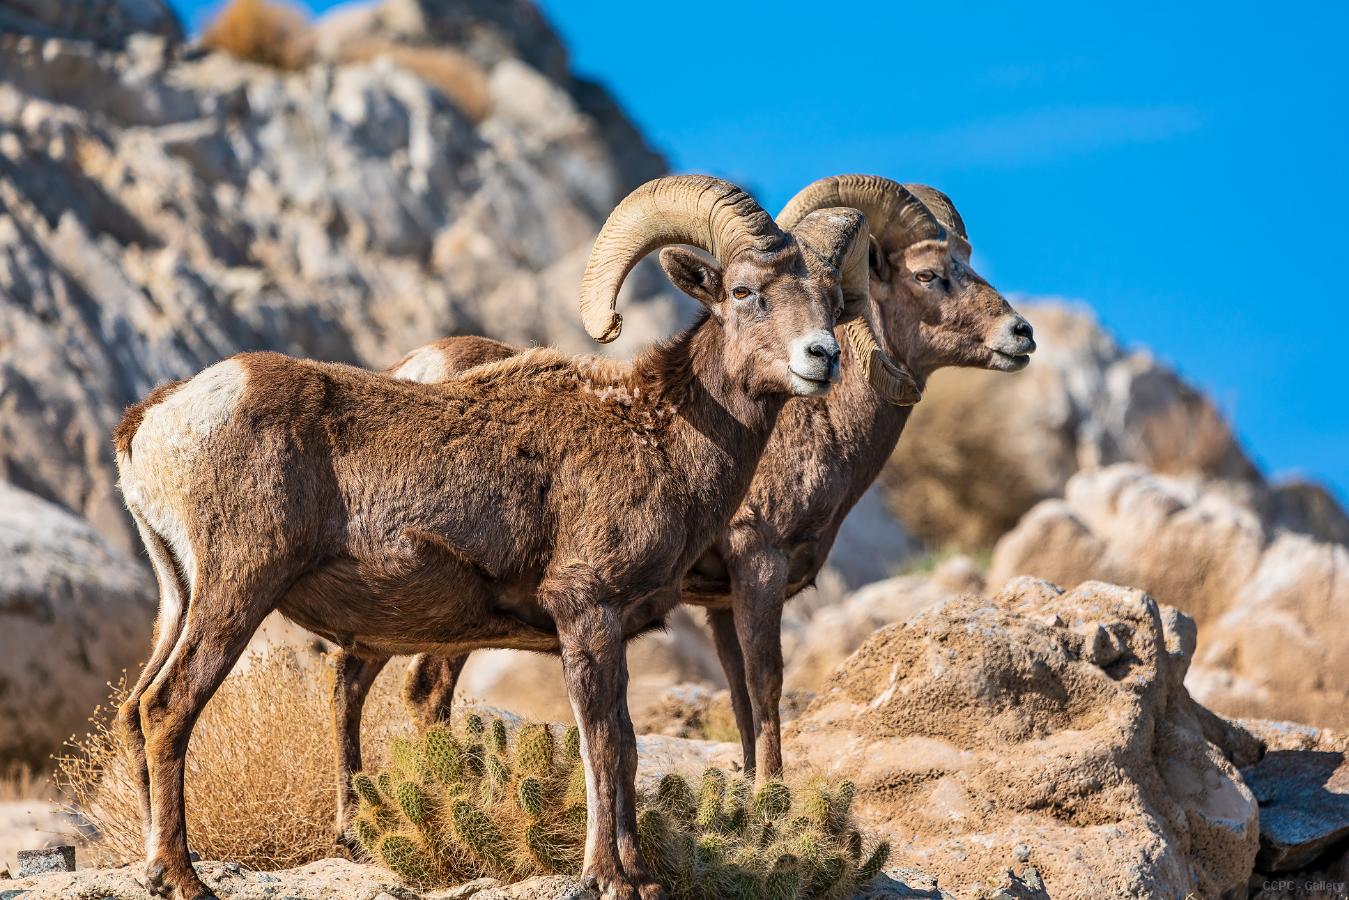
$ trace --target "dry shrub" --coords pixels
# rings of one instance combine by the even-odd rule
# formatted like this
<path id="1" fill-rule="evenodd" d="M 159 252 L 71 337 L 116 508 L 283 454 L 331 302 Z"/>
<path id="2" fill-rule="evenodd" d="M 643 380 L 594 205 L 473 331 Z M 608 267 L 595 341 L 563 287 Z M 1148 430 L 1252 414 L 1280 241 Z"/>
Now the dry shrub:
<path id="1" fill-rule="evenodd" d="M 232 0 L 206 29 L 202 37 L 202 46 L 230 54 L 239 59 L 285 70 L 297 70 L 307 65 L 312 59 L 314 46 L 313 35 L 303 15 L 297 9 L 260 0 Z"/>
<path id="2" fill-rule="evenodd" d="M 638 733 L 667 735 L 680 738 L 735 742 L 740 740 L 729 693 L 725 690 L 713 691 L 698 685 L 681 684 L 667 690 L 634 716 Z"/>
<path id="3" fill-rule="evenodd" d="M 1000 373 L 950 368 L 937 373 L 929 383 L 924 399 L 914 410 L 903 435 L 879 479 L 888 504 L 907 530 L 929 547 L 972 554 L 987 550 L 1038 501 L 1057 493 L 1061 485 L 1047 475 L 1075 467 L 1072 435 L 1065 435 L 1057 444 L 1061 459 L 1033 460 L 1020 435 L 1027 426 L 1025 411 L 1009 403 L 1011 395 L 997 380 L 1008 377 Z M 1043 466 L 1044 473 L 1027 472 L 1028 462 Z"/>
<path id="4" fill-rule="evenodd" d="M 380 38 L 364 38 L 347 42 L 341 49 L 340 60 L 345 63 L 362 62 L 385 56 L 398 66 L 410 72 L 443 95 L 472 122 L 480 122 L 490 113 L 492 104 L 488 79 L 481 66 L 465 54 L 451 47 L 407 45 Z"/>
<path id="5" fill-rule="evenodd" d="M 8 802 L 35 799 L 45 796 L 49 791 L 50 783 L 48 777 L 44 774 L 36 772 L 25 764 L 16 763 L 6 768 L 0 768 L 0 802 Z"/>
<path id="6" fill-rule="evenodd" d="M 1142 462 L 1156 472 L 1167 474 L 1223 474 L 1234 447 L 1234 439 L 1224 418 L 1212 404 L 1205 399 L 1196 396 L 1192 403 L 1175 403 L 1147 416 L 1139 428 Z"/>
<path id="7" fill-rule="evenodd" d="M 186 766 L 186 799 L 190 845 L 204 858 L 236 861 L 252 869 L 269 870 L 289 868 L 334 855 L 333 822 L 335 811 L 335 754 L 330 722 L 331 668 L 315 660 L 300 660 L 293 652 L 282 650 L 254 658 L 227 679 L 205 709 L 193 733 Z M 100 839 L 89 849 L 96 865 L 119 865 L 144 857 L 139 796 L 129 768 L 127 746 L 116 723 L 96 710 L 91 732 L 73 744 L 71 756 L 58 760 L 56 779 L 73 806 L 97 831 Z M 363 736 L 373 763 L 383 760 L 393 735 L 412 731 L 392 678 L 380 680 L 367 701 Z M 107 708 L 115 710 L 128 693 L 125 679 L 114 690 Z"/>

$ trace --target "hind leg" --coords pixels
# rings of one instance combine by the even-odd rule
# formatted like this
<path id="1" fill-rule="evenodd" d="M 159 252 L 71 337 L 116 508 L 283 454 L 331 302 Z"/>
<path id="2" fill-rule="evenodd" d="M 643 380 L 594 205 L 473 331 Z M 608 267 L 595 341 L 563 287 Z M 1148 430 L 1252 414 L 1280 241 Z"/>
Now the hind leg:
<path id="1" fill-rule="evenodd" d="M 189 858 L 184 791 L 185 763 L 191 732 L 201 712 L 242 653 L 251 637 L 280 597 L 271 586 L 281 579 L 246 576 L 195 585 L 183 630 L 167 661 L 142 695 L 140 708 L 151 789 L 151 821 L 147 852 L 147 881 L 153 893 L 175 900 L 203 900 L 214 897 L 197 876 Z"/>
<path id="2" fill-rule="evenodd" d="M 336 793 L 336 845 L 355 850 L 347 836 L 355 814 L 356 800 L 351 785 L 351 776 L 363 768 L 360 731 L 364 704 L 370 688 L 389 660 L 389 656 L 362 656 L 343 650 L 335 656 L 336 676 L 333 688 L 332 709 L 336 749 L 337 776 Z"/>
<path id="3" fill-rule="evenodd" d="M 185 610 L 186 588 L 167 546 L 148 526 L 133 508 L 132 515 L 150 559 L 160 592 L 159 613 L 154 627 L 152 651 L 138 679 L 119 708 L 118 719 L 127 747 L 130 769 L 140 797 L 143 831 L 148 841 L 150 819 L 150 787 L 145 748 L 145 738 L 140 715 L 140 704 L 146 690 L 163 667 L 182 632 Z"/>
<path id="4" fill-rule="evenodd" d="M 457 682 L 468 659 L 468 653 L 448 659 L 423 653 L 415 656 L 408 668 L 403 690 L 403 700 L 414 720 L 423 727 L 450 720 L 453 698 Z"/>

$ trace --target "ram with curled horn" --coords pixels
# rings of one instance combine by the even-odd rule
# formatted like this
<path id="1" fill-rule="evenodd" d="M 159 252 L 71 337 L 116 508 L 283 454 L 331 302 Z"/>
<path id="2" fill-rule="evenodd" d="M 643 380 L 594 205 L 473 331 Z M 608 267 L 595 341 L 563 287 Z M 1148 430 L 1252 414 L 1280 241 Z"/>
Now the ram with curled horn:
<path id="1" fill-rule="evenodd" d="M 1030 325 L 969 265 L 970 247 L 963 220 L 946 194 L 925 185 L 905 185 L 877 176 L 851 175 L 823 179 L 802 190 L 778 216 L 778 225 L 789 229 L 823 207 L 848 207 L 862 210 L 869 222 L 870 301 L 852 308 L 854 321 L 871 323 L 870 329 L 845 341 L 841 382 L 824 401 L 794 400 L 786 405 L 744 502 L 729 526 L 685 577 L 683 601 L 705 606 L 732 693 L 747 768 L 766 778 L 781 772 L 779 703 L 783 665 L 780 644 L 781 611 L 786 601 L 811 583 L 825 561 L 846 515 L 878 475 L 907 422 L 908 410 L 882 401 L 870 386 L 890 367 L 858 365 L 876 357 L 867 339 L 870 335 L 923 384 L 930 373 L 945 366 L 971 366 L 1012 372 L 1025 366 L 1035 348 Z M 506 344 L 477 336 L 442 339 L 412 352 L 388 371 L 401 379 L 448 378 L 484 362 L 507 358 L 520 351 Z M 448 717 L 457 679 L 466 658 L 422 654 L 411 661 L 403 694 L 415 716 L 427 722 Z M 340 655 L 338 661 L 342 684 L 335 710 L 344 759 L 358 758 L 360 706 L 366 688 L 388 659 Z M 592 318 L 592 330 L 603 335 L 609 322 L 606 305 Z M 803 467 L 813 474 L 801 480 Z"/>
<path id="2" fill-rule="evenodd" d="M 681 578 L 723 532 L 747 490 L 780 412 L 790 397 L 828 395 L 838 376 L 840 350 L 832 332 L 843 298 L 866 290 L 866 225 L 855 209 L 820 209 L 784 231 L 739 188 L 712 178 L 681 175 L 645 184 L 619 205 L 597 238 L 580 293 L 587 326 L 602 339 L 616 334 L 615 298 L 626 273 L 646 252 L 666 246 L 661 261 L 673 281 L 706 307 L 701 320 L 686 332 L 623 363 L 537 348 L 438 383 L 415 383 L 353 368 L 264 353 L 240 353 L 181 383 L 163 386 L 128 411 L 114 435 L 122 493 L 150 554 L 162 596 L 151 659 L 120 711 L 146 816 L 148 882 L 154 892 L 181 900 L 209 898 L 189 859 L 183 793 L 184 758 L 193 723 L 266 615 L 275 610 L 341 647 L 357 663 L 415 652 L 446 660 L 489 646 L 559 653 L 581 736 L 589 804 L 584 867 L 609 897 L 660 896 L 638 849 L 634 806 L 636 745 L 626 704 L 624 640 L 657 624 L 679 599 Z M 713 254 L 714 262 L 668 244 L 690 243 Z"/>

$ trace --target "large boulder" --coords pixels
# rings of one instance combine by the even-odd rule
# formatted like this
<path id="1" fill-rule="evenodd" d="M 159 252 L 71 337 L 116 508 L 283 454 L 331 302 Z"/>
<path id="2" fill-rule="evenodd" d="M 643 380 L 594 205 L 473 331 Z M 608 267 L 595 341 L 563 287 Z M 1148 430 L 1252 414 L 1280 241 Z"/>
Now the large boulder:
<path id="1" fill-rule="evenodd" d="M 982 591 L 983 580 L 974 561 L 967 556 L 955 556 L 936 564 L 932 570 L 894 576 L 868 584 L 840 596 L 833 584 L 823 581 L 818 589 L 807 593 L 787 606 L 783 619 L 782 642 L 786 662 L 785 683 L 789 688 L 806 692 L 818 691 L 838 666 L 879 628 L 892 623 L 907 621 L 929 608 L 964 593 Z"/>
<path id="2" fill-rule="evenodd" d="M 1225 714 L 1294 720 L 1341 728 L 1349 721 L 1349 631 L 1335 626 L 1349 614 L 1349 548 L 1280 529 L 1241 493 L 1233 494 L 1224 483 L 1158 475 L 1131 464 L 1078 474 L 1068 484 L 1063 499 L 1040 503 L 995 548 L 990 579 L 995 584 L 1014 575 L 1031 575 L 1071 586 L 1094 578 L 1132 584 L 1185 611 L 1199 622 L 1201 648 L 1190 676 L 1190 688 L 1203 703 Z"/>
<path id="3" fill-rule="evenodd" d="M 69 736 L 82 729 L 96 706 L 108 698 L 108 682 L 144 657 L 157 596 L 152 581 L 137 562 L 111 548 L 87 524 L 52 504 L 6 482 L 0 482 L 0 649 L 0 772 L 12 761 L 43 767 Z"/>
<path id="4" fill-rule="evenodd" d="M 972 896 L 1005 879 L 1007 868 L 1029 862 L 1021 881 L 1041 880 L 1049 897 L 1243 897 L 1258 846 L 1257 804 L 1227 754 L 1246 753 L 1232 731 L 1191 699 L 1182 683 L 1195 647 L 1194 621 L 1137 590 L 1090 582 L 1067 593 L 1045 582 L 1018 578 L 991 600 L 968 594 L 932 608 L 911 620 L 883 628 L 837 670 L 825 690 L 789 729 L 788 744 L 794 766 L 810 765 L 856 781 L 862 816 L 891 834 L 897 864 L 914 866 L 938 877 L 943 888 Z"/>

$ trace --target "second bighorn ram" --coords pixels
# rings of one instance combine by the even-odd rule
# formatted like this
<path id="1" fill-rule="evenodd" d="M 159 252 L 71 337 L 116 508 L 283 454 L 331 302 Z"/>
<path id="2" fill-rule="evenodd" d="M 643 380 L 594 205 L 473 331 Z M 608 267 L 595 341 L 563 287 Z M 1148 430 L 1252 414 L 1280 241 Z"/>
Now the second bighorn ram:
<path id="1" fill-rule="evenodd" d="M 746 769 L 770 778 L 782 772 L 779 705 L 783 676 L 779 626 L 784 602 L 810 584 L 823 566 L 844 518 L 878 475 L 908 421 L 909 408 L 876 401 L 850 349 L 845 354 L 840 385 L 822 401 L 790 401 L 784 410 L 745 500 L 722 535 L 684 578 L 683 601 L 706 607 L 718 652 L 725 669 L 742 741 Z M 862 210 L 871 229 L 870 290 L 880 334 L 888 352 L 923 383 L 932 372 L 945 366 L 969 366 L 1009 372 L 1024 368 L 1035 348 L 1031 326 L 970 266 L 971 249 L 963 220 L 946 194 L 925 185 L 905 185 L 877 176 L 846 175 L 822 179 L 804 188 L 778 216 L 778 225 L 790 229 L 815 210 L 841 205 Z M 340 773 L 360 768 L 359 727 L 363 698 L 388 658 L 339 654 L 335 710 Z M 481 337 L 446 338 L 412 352 L 389 372 L 413 380 L 440 380 L 520 351 L 506 344 Z M 440 658 L 420 654 L 409 667 L 404 697 L 425 721 L 448 717 L 455 684 L 467 657 Z M 345 830 L 351 803 L 344 773 L 339 775 L 338 831 Z"/>
<path id="2" fill-rule="evenodd" d="M 537 349 L 438 384 L 405 382 L 354 368 L 263 353 L 241 354 L 157 391 L 129 410 L 114 435 L 122 491 L 149 553 L 162 594 L 152 657 L 119 714 L 136 759 L 147 828 L 147 876 L 154 892 L 181 900 L 211 897 L 189 859 L 183 792 L 184 762 L 193 724 L 265 616 L 275 610 L 358 656 L 428 652 L 447 657 L 488 646 L 559 652 L 582 741 L 589 815 L 583 867 L 611 897 L 659 896 L 638 848 L 635 818 L 636 743 L 626 705 L 624 639 L 655 625 L 678 600 L 681 578 L 725 527 L 744 496 L 783 404 L 793 395 L 825 395 L 838 372 L 835 315 L 876 391 L 893 401 L 912 402 L 916 387 L 883 356 L 869 322 L 867 235 L 863 216 L 851 208 L 816 211 L 785 232 L 741 190 L 715 179 L 685 175 L 651 181 L 620 202 L 597 238 L 581 287 L 582 318 L 593 337 L 617 336 L 616 292 L 633 265 L 650 251 L 668 244 L 696 244 L 716 258 L 712 264 L 686 250 L 666 249 L 661 261 L 674 282 L 706 307 L 706 315 L 691 330 L 625 364 Z"/>

